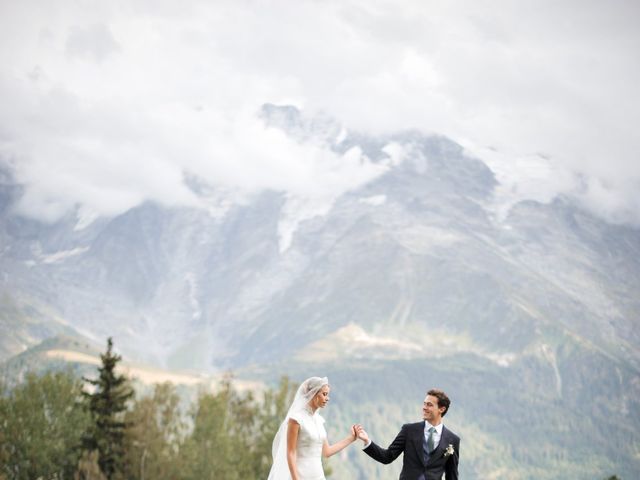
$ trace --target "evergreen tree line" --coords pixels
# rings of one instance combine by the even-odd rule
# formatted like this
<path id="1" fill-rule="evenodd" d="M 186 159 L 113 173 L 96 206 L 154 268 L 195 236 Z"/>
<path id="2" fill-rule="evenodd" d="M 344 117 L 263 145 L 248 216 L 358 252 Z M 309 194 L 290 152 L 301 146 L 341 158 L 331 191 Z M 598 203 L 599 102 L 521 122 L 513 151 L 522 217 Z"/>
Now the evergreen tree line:
<path id="1" fill-rule="evenodd" d="M 152 393 L 137 399 L 129 380 L 115 371 L 121 357 L 113 353 L 113 346 L 110 338 L 106 353 L 102 354 L 97 379 L 78 379 L 70 372 L 51 372 L 38 376 L 30 373 L 22 384 L 9 391 L 0 386 L 0 480 L 150 480 L 204 480 L 209 479 L 226 480 L 267 478 L 271 462 L 271 443 L 288 406 L 294 388 L 287 378 L 283 378 L 277 388 L 265 390 L 258 399 L 251 393 L 242 393 L 235 389 L 230 379 L 221 381 L 214 393 L 201 393 L 186 412 L 182 409 L 178 393 L 172 384 L 156 385 Z"/>
<path id="2" fill-rule="evenodd" d="M 264 390 L 258 399 L 251 393 L 242 393 L 235 389 L 230 379 L 222 380 L 214 393 L 201 393 L 185 412 L 176 389 L 171 383 L 156 385 L 150 394 L 136 398 L 128 378 L 116 373 L 116 367 L 121 358 L 113 353 L 113 344 L 109 338 L 106 354 L 102 354 L 97 379 L 80 379 L 71 372 L 51 372 L 38 376 L 30 373 L 23 383 L 9 391 L 0 384 L 0 480 L 207 480 L 266 479 L 271 463 L 271 447 L 272 441 L 296 388 L 284 377 L 277 388 Z M 622 480 L 614 475 L 606 480 Z"/>

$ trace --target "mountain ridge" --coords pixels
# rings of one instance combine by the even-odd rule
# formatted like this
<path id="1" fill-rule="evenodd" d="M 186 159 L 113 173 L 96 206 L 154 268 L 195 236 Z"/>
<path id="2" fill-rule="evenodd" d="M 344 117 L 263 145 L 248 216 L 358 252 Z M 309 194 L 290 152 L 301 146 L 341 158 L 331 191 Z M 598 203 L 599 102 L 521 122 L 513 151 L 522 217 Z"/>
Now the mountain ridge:
<path id="1" fill-rule="evenodd" d="M 328 118 L 306 119 L 296 108 L 271 106 L 262 110 L 263 121 L 299 142 L 316 142 L 340 154 L 356 148 L 382 168 L 375 178 L 318 208 L 279 191 L 245 192 L 239 202 L 198 179 L 188 179 L 207 208 L 171 207 L 147 202 L 117 217 L 96 219 L 79 227 L 77 211 L 50 225 L 16 216 L 6 204 L 0 210 L 0 292 L 34 314 L 44 326 L 27 338 L 29 320 L 17 308 L 0 310 L 3 342 L 0 351 L 5 358 L 18 353 L 15 340 L 22 337 L 22 350 L 60 332 L 57 324 L 101 340 L 112 335 L 123 354 L 133 361 L 212 374 L 232 368 L 246 382 L 257 378 L 274 384 L 283 373 L 299 380 L 323 372 L 331 376 L 336 388 L 335 428 L 363 416 L 377 437 L 389 438 L 399 422 L 414 419 L 426 388 L 437 385 L 450 393 L 456 406 L 447 418 L 462 436 L 468 455 L 461 465 L 464 478 L 593 478 L 594 473 L 639 476 L 640 386 L 640 229 L 607 223 L 560 196 L 549 203 L 521 200 L 499 219 L 492 208 L 498 181 L 489 167 L 446 137 L 409 132 L 376 137 L 350 131 Z M 341 478 L 388 478 L 389 472 L 350 454 L 347 464 L 334 466 Z M 16 199 L 20 186 L 0 181 L 0 199 Z M 283 242 L 283 220 L 292 210 L 295 217 Z M 378 416 L 359 410 L 359 405 L 370 405 Z M 597 433 L 604 430 L 611 432 L 607 443 Z"/>

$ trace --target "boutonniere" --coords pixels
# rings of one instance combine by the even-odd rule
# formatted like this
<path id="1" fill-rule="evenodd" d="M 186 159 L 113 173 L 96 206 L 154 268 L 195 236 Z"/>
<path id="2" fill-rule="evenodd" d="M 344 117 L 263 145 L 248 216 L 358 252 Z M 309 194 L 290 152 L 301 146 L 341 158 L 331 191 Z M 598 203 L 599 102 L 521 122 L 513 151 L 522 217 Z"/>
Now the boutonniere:
<path id="1" fill-rule="evenodd" d="M 444 453 L 444 457 L 447 457 L 453 455 L 455 452 L 454 448 L 452 444 L 449 444 L 446 449 Z"/>

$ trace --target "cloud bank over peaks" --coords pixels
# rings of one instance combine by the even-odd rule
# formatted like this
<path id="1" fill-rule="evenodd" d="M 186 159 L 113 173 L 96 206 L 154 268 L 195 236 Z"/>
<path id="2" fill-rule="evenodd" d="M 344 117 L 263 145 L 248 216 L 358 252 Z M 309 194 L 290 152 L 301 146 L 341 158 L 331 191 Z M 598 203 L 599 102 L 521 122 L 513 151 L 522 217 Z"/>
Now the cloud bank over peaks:
<path id="1" fill-rule="evenodd" d="M 150 200 L 169 207 L 186 206 L 205 209 L 213 217 L 223 217 L 232 205 L 249 202 L 253 194 L 266 190 L 283 192 L 285 199 L 278 228 L 280 251 L 284 253 L 290 246 L 296 229 L 302 221 L 326 214 L 340 195 L 359 187 L 406 161 L 419 162 L 421 153 L 415 150 L 414 145 L 397 140 L 386 143 L 372 161 L 357 144 L 344 151 L 344 141 L 354 139 L 345 126 L 325 113 L 309 115 L 293 105 L 264 104 L 260 109 L 230 118 L 200 109 L 188 109 L 181 105 L 171 105 L 156 109 L 153 114 L 134 114 L 119 123 L 112 119 L 108 106 L 86 106 L 64 90 L 52 90 L 42 94 L 27 115 L 37 142 L 22 143 L 9 132 L 1 142 L 1 161 L 10 167 L 23 192 L 13 209 L 19 214 L 52 223 L 72 211 L 78 216 L 77 230 L 85 227 L 101 216 L 115 216 Z M 483 161 L 494 173 L 498 182 L 489 208 L 498 221 L 505 220 L 512 206 L 525 199 L 548 204 L 560 194 L 572 198 L 580 205 L 610 222 L 639 225 L 637 191 L 633 191 L 634 178 L 630 177 L 628 192 L 606 184 L 596 177 L 585 176 L 542 154 L 524 156 L 462 142 L 467 154 Z M 376 137 L 359 132 L 355 138 L 365 141 Z M 404 138 L 397 131 L 378 138 Z M 62 102 L 66 107 L 63 114 L 54 115 L 47 108 L 60 112 Z"/>
<path id="2" fill-rule="evenodd" d="M 487 206 L 497 221 L 503 221 L 508 215 L 511 208 L 519 202 L 529 200 L 546 204 L 561 196 L 573 202 L 576 206 L 585 210 L 609 223 L 640 227 L 640 180 L 632 173 L 624 179 L 619 172 L 604 172 L 601 176 L 592 172 L 588 173 L 569 164 L 543 154 L 519 155 L 513 152 L 507 153 L 492 147 L 481 147 L 473 145 L 466 145 L 465 149 L 468 155 L 481 159 L 494 173 L 498 182 L 491 203 Z"/>
<path id="3" fill-rule="evenodd" d="M 300 118 L 289 125 L 270 125 L 264 111 L 244 112 L 230 120 L 212 112 L 172 105 L 157 108 L 152 112 L 132 112 L 130 116 L 115 122 L 108 105 L 83 105 L 67 91 L 48 91 L 35 104 L 14 106 L 29 120 L 24 125 L 14 124 L 15 135 L 10 131 L 0 153 L 25 191 L 14 206 L 16 213 L 52 223 L 71 211 L 77 211 L 80 229 L 98 217 L 118 215 L 146 201 L 152 201 L 167 206 L 186 206 L 204 208 L 215 216 L 223 215 L 230 201 L 243 202 L 247 195 L 266 190 L 283 191 L 287 199 L 281 232 L 285 249 L 291 232 L 301 220 L 328 210 L 335 199 L 347 191 L 363 184 L 385 171 L 386 167 L 371 162 L 356 145 L 342 153 L 333 149 L 331 144 L 341 133 L 341 126 L 328 123 L 326 118 L 302 121 L 296 108 L 287 107 Z M 28 143 L 16 132 L 22 129 L 30 131 Z M 288 110 L 282 107 L 277 114 Z M 58 108 L 63 102 L 67 108 Z"/>

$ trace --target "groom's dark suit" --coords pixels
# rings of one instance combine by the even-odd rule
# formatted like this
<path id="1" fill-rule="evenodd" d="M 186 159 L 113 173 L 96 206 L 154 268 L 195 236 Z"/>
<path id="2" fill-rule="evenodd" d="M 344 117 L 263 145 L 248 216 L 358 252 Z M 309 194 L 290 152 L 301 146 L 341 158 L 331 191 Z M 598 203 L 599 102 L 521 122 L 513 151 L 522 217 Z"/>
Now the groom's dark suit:
<path id="1" fill-rule="evenodd" d="M 403 425 L 401 431 L 386 450 L 372 442 L 364 451 L 371 457 L 377 461 L 386 464 L 393 462 L 400 454 L 404 453 L 402 470 L 398 480 L 440 480 L 444 472 L 446 480 L 458 480 L 459 437 L 443 426 L 441 437 L 437 448 L 428 455 L 425 450 L 426 445 L 425 434 L 425 421 Z M 448 445 L 453 445 L 454 454 L 449 456 L 444 455 Z"/>

